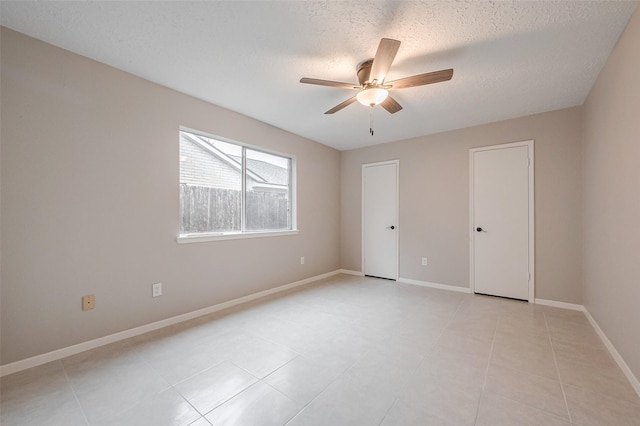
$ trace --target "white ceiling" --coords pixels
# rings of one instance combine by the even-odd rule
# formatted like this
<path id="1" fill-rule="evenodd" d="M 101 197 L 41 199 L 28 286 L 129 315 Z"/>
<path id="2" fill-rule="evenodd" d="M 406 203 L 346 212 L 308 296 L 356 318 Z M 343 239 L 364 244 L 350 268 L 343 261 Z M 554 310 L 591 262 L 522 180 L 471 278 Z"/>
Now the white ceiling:
<path id="1" fill-rule="evenodd" d="M 124 2 L 102 1 L 69 2 L 59 1 L 2 1 L 0 11 L 2 25 L 158 83 L 341 150 L 399 140 L 582 104 L 638 2 L 620 1 L 561 1 L 400 1 L 396 2 L 316 1 L 220 1 Z M 369 135 L 370 108 L 356 103 L 331 116 L 322 113 L 356 93 L 345 89 L 299 84 L 301 76 L 356 83 L 355 66 L 362 60 L 373 57 L 381 37 L 399 39 L 402 43 L 386 81 L 447 68 L 455 68 L 452 81 L 396 91 L 392 95 L 405 108 L 392 116 L 379 106 L 373 110 L 375 135 Z"/>

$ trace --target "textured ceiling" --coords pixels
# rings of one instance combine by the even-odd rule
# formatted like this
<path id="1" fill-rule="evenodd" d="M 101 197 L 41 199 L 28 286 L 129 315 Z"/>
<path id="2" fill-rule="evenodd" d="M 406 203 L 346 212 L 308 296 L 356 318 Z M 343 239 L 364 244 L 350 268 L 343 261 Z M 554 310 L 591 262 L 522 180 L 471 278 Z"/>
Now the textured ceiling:
<path id="1" fill-rule="evenodd" d="M 582 104 L 638 2 L 562 1 L 438 1 L 392 2 L 224 1 L 120 2 L 106 1 L 64 2 L 1 1 L 0 12 L 2 25 L 147 79 L 341 150 L 418 136 Z M 402 43 L 386 81 L 447 68 L 455 68 L 452 81 L 396 91 L 392 95 L 405 108 L 393 116 L 378 106 L 374 110 L 356 103 L 331 116 L 322 113 L 356 93 L 351 90 L 299 84 L 301 76 L 357 83 L 355 67 L 361 61 L 374 56 L 380 37 L 399 39 Z M 375 135 L 369 135 L 370 113 L 373 113 Z"/>

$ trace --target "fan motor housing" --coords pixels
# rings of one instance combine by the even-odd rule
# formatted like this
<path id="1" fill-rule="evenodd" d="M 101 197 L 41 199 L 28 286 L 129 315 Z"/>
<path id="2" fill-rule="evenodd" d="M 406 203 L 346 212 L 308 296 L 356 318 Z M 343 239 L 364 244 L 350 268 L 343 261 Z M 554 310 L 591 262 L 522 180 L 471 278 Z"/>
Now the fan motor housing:
<path id="1" fill-rule="evenodd" d="M 357 75 L 360 85 L 362 86 L 371 81 L 369 81 L 373 60 L 374 59 L 368 59 L 358 64 L 357 69 Z"/>

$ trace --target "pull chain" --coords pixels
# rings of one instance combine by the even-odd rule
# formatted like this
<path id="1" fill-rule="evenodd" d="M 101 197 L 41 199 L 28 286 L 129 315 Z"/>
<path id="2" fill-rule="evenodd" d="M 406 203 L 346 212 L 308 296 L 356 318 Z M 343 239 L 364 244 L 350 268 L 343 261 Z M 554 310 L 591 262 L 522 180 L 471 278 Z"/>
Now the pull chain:
<path id="1" fill-rule="evenodd" d="M 373 109 L 374 105 L 371 105 L 370 114 L 370 133 L 372 137 L 374 135 L 373 124 Z"/>

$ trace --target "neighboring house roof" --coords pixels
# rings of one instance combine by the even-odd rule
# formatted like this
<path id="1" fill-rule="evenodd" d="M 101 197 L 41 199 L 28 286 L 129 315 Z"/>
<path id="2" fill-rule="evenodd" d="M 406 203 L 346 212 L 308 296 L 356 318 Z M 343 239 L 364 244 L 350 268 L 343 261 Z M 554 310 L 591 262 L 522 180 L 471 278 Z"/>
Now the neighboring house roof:
<path id="1" fill-rule="evenodd" d="M 222 175 L 230 172 L 237 176 L 241 173 L 242 168 L 241 157 L 227 154 L 209 142 L 207 138 L 194 134 L 185 132 L 181 132 L 181 137 L 186 141 L 194 146 L 198 147 L 197 154 L 192 151 L 192 155 L 207 156 L 210 164 L 213 159 L 219 166 L 207 171 L 209 174 L 213 174 L 212 179 L 217 180 L 215 175 L 224 180 Z M 247 171 L 248 183 L 252 188 L 273 189 L 286 189 L 289 183 L 289 172 L 286 168 L 264 161 L 248 158 L 247 161 Z"/>
<path id="2" fill-rule="evenodd" d="M 262 181 L 274 184 L 287 185 L 289 178 L 289 174 L 287 169 L 264 161 L 248 158 L 247 161 L 247 167 L 249 171 L 255 175 L 260 177 Z M 234 160 L 238 162 L 241 161 L 240 157 L 233 156 Z"/>

